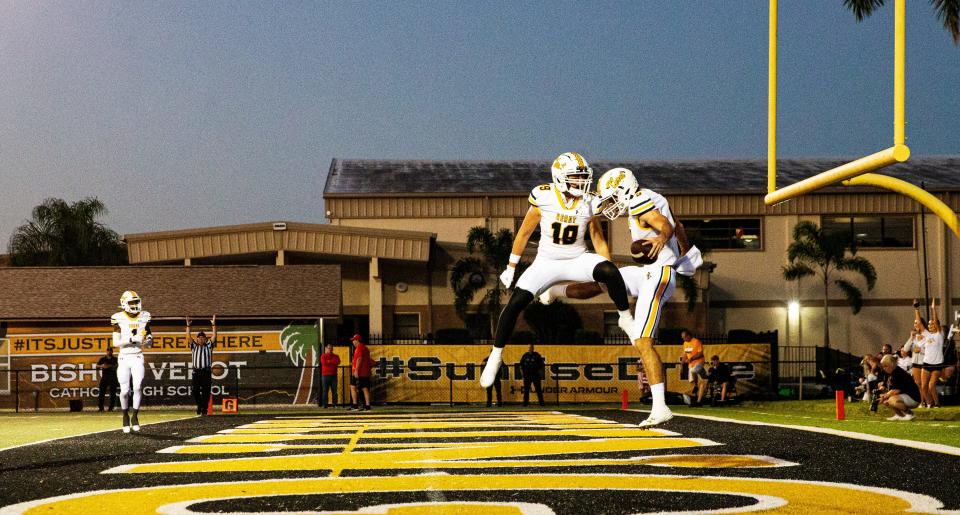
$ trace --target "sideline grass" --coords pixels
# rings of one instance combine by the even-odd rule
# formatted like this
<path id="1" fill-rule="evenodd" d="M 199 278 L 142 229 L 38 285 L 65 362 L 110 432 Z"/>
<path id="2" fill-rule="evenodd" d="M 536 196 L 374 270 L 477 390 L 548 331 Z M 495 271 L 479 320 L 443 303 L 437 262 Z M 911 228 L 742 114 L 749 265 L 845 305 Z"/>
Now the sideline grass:
<path id="1" fill-rule="evenodd" d="M 0 413 L 0 449 L 46 440 L 109 430 L 120 429 L 121 423 L 121 412 L 116 410 L 112 412 L 82 412 L 78 413 L 60 412 Z M 141 412 L 140 421 L 145 424 L 189 418 L 195 416 L 190 410 L 146 410 Z"/>
<path id="2" fill-rule="evenodd" d="M 942 444 L 960 447 L 960 407 L 950 407 L 914 410 L 915 420 L 907 422 L 891 422 L 884 419 L 894 414 L 882 406 L 877 413 L 870 412 L 867 404 L 863 402 L 846 403 L 846 420 L 836 421 L 834 400 L 808 401 L 745 402 L 740 404 L 718 408 L 714 407 L 690 408 L 686 406 L 669 406 L 678 414 L 697 414 L 738 420 L 819 427 L 863 433 L 892 438 Z"/>

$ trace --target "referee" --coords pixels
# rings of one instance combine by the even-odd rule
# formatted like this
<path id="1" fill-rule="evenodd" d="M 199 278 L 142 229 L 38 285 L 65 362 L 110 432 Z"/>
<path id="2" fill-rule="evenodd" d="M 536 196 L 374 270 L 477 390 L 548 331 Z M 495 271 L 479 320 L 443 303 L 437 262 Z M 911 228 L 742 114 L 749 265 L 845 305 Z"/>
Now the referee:
<path id="1" fill-rule="evenodd" d="M 217 338 L 216 315 L 210 320 L 212 331 L 212 339 L 208 340 L 206 334 L 202 331 L 197 333 L 196 339 L 192 338 L 190 317 L 185 318 L 186 328 L 186 335 L 192 354 L 192 391 L 196 406 L 196 415 L 206 415 L 211 392 L 212 374 L 211 370 L 213 347 L 215 347 Z"/>

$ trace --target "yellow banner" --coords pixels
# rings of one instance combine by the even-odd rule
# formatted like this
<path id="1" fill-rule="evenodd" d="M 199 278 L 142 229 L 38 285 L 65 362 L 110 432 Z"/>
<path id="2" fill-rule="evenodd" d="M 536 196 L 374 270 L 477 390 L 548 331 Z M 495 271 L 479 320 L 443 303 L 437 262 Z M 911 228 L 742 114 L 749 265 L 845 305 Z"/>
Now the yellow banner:
<path id="1" fill-rule="evenodd" d="M 486 402 L 486 392 L 479 386 L 480 364 L 489 352 L 489 347 L 476 345 L 371 345 L 370 349 L 374 364 L 377 394 L 387 402 L 445 402 L 452 397 L 454 402 Z M 626 389 L 635 401 L 638 389 L 638 352 L 630 345 L 538 345 L 535 349 L 546 361 L 545 377 L 542 382 L 546 402 L 619 402 L 622 391 Z M 706 356 L 719 355 L 721 361 L 732 365 L 741 392 L 767 388 L 769 384 L 770 352 L 768 344 L 705 345 Z M 519 361 L 528 348 L 524 346 L 509 346 L 504 350 L 501 387 L 504 403 L 522 400 L 523 381 Z M 692 389 L 684 376 L 681 380 L 678 360 L 682 352 L 681 345 L 657 345 L 656 349 L 666 367 L 666 390 L 677 393 L 687 393 Z M 531 393 L 531 402 L 537 402 L 536 395 Z"/>
<path id="2" fill-rule="evenodd" d="M 112 344 L 112 333 L 75 333 L 73 334 L 38 334 L 8 335 L 6 346 L 11 355 L 18 356 L 43 355 L 103 354 Z M 241 331 L 237 332 L 218 332 L 216 352 L 257 352 L 261 351 L 274 352 L 283 350 L 280 344 L 280 331 L 260 331 L 256 332 Z M 161 353 L 190 352 L 189 344 L 184 333 L 163 332 L 154 334 L 154 343 L 152 347 L 142 349 L 148 353 Z"/>

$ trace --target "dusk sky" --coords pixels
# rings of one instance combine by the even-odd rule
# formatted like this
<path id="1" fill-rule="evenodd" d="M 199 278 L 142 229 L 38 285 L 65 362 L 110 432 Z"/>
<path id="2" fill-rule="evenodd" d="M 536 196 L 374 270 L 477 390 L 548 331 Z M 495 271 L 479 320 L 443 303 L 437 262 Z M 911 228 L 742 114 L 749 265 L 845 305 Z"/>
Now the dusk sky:
<path id="1" fill-rule="evenodd" d="M 479 160 L 541 160 L 546 164 L 559 153 L 573 149 L 594 160 L 763 158 L 766 154 L 767 0 L 702 2 L 667 0 L 634 2 L 127 2 L 0 2 L 0 254 L 12 232 L 45 197 L 100 197 L 111 211 L 105 222 L 120 234 L 278 220 L 324 222 L 321 190 L 332 158 Z M 859 157 L 892 145 L 893 2 L 859 25 L 839 0 L 781 0 L 779 154 L 785 157 Z M 960 55 L 926 1 L 910 1 L 907 8 L 907 142 L 916 156 L 960 153 Z"/>

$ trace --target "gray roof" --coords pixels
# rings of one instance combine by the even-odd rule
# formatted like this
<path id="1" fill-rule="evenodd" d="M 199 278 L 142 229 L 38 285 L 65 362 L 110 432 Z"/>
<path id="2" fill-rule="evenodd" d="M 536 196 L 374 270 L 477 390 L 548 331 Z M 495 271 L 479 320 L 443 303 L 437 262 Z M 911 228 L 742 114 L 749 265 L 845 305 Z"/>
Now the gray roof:
<path id="1" fill-rule="evenodd" d="M 454 193 L 473 194 L 519 194 L 550 181 L 549 161 L 434 161 L 398 160 L 351 160 L 333 159 L 324 190 L 324 196 L 434 194 Z M 663 193 L 766 193 L 767 160 L 680 160 L 668 161 L 591 162 L 595 179 L 605 170 L 622 165 L 633 170 L 642 186 Z M 929 191 L 960 191 L 960 156 L 915 157 L 906 162 L 883 169 L 882 173 L 919 185 L 922 180 Z M 785 186 L 852 160 L 838 158 L 834 159 L 778 159 L 778 187 Z"/>

